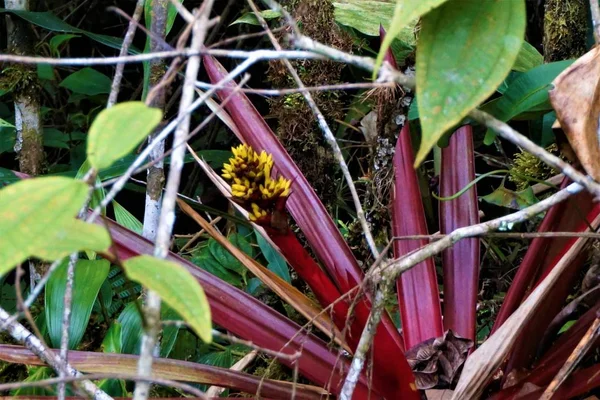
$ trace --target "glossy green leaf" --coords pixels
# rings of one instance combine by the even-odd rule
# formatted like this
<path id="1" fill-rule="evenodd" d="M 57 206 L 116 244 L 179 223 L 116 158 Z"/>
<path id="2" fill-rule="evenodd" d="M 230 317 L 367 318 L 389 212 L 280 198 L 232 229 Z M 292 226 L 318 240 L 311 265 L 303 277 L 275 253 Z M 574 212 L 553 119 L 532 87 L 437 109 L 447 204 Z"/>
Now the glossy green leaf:
<path id="1" fill-rule="evenodd" d="M 59 87 L 63 87 L 75 93 L 83 94 L 89 96 L 100 94 L 105 94 L 110 93 L 112 83 L 110 78 L 92 68 L 86 67 L 67 76 L 59 85 Z"/>
<path id="2" fill-rule="evenodd" d="M 261 250 L 263 255 L 268 262 L 267 267 L 276 274 L 287 282 L 291 284 L 291 279 L 288 267 L 286 262 L 282 255 L 273 248 L 263 237 L 260 233 L 255 231 L 256 240 L 258 245 Z"/>
<path id="3" fill-rule="evenodd" d="M 253 12 L 247 12 L 229 25 L 241 24 L 260 25 L 259 20 Z M 269 20 L 281 17 L 281 13 L 279 11 L 269 10 L 264 10 L 259 13 L 265 20 Z"/>
<path id="4" fill-rule="evenodd" d="M 419 165 L 425 158 L 433 146 L 443 134 L 458 123 L 473 109 L 493 93 L 509 72 L 521 48 L 525 31 L 525 4 L 523 0 L 508 1 L 486 0 L 450 0 L 424 16 L 417 49 L 416 68 L 417 95 L 419 100 L 419 112 L 422 129 L 421 143 L 414 165 Z"/>
<path id="5" fill-rule="evenodd" d="M 506 122 L 527 111 L 540 111 L 551 110 L 552 108 L 549 102 L 548 92 L 551 88 L 551 82 L 564 70 L 574 62 L 574 59 L 541 65 L 532 69 L 525 73 L 521 74 L 509 83 L 502 97 L 493 100 L 481 108 L 498 119 Z M 495 133 L 489 129 L 486 135 L 486 145 L 495 138 Z"/>
<path id="6" fill-rule="evenodd" d="M 105 250 L 110 244 L 110 239 L 104 227 L 84 223 L 74 219 L 87 197 L 88 188 L 85 183 L 68 178 L 56 177 L 41 177 L 17 182 L 0 190 L 0 237 L 4 238 L 0 242 L 0 276 L 29 257 L 34 256 L 50 261 L 63 257 L 75 251 L 89 249 L 99 251 Z"/>
<path id="7" fill-rule="evenodd" d="M 376 61 L 375 69 L 372 76 L 376 76 L 377 72 L 383 61 L 384 57 L 394 38 L 408 25 L 427 13 L 446 2 L 448 0 L 421 0 L 417 1 L 411 0 L 396 0 L 392 19 L 389 25 L 384 25 L 387 33 L 381 45 Z"/>
<path id="8" fill-rule="evenodd" d="M 108 109 L 103 110 L 95 119 L 89 131 L 87 146 L 87 154 L 91 165 L 98 169 L 106 168 L 136 148 L 142 140 L 146 138 L 158 124 L 162 117 L 161 111 L 155 108 L 150 108 L 143 103 L 134 101 L 122 103 Z"/>
<path id="9" fill-rule="evenodd" d="M 206 297 L 202 288 L 196 279 L 184 268 L 176 263 L 149 256 L 138 256 L 126 260 L 123 264 L 126 274 L 130 279 L 159 294 L 162 300 L 172 308 L 189 324 L 193 331 L 197 334 L 207 343 L 212 342 L 212 330 L 210 308 Z"/>
<path id="10" fill-rule="evenodd" d="M 520 50 L 518 54 L 515 62 L 512 67 L 512 70 L 520 72 L 525 72 L 538 66 L 543 64 L 543 57 L 537 50 L 537 49 L 530 44 L 528 42 L 524 41 Z"/>
<path id="11" fill-rule="evenodd" d="M 538 202 L 538 201 L 531 187 L 529 187 L 522 191 L 516 192 L 505 188 L 504 185 L 502 185 L 488 195 L 487 195 L 480 198 L 488 203 L 512 209 L 519 210 L 530 206 Z"/>
<path id="12" fill-rule="evenodd" d="M 143 224 L 132 214 L 126 209 L 117 202 L 113 201 L 112 203 L 115 215 L 116 221 L 121 225 L 141 235 L 143 228 Z"/>
<path id="13" fill-rule="evenodd" d="M 91 313 L 93 306 L 101 286 L 108 275 L 110 264 L 107 260 L 78 260 L 75 267 L 71 318 L 69 328 L 69 349 L 76 349 L 84 335 Z M 60 347 L 62 331 L 62 321 L 64 306 L 64 299 L 68 264 L 69 260 L 65 259 L 50 278 L 45 289 L 45 307 L 46 321 L 51 344 L 56 348 Z"/>

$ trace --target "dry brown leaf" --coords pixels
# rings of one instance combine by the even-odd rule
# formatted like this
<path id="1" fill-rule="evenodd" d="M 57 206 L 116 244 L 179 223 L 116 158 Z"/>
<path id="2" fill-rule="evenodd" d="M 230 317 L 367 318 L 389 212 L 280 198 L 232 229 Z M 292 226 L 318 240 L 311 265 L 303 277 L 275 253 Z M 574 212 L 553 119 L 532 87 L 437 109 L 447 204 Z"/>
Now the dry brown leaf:
<path id="1" fill-rule="evenodd" d="M 598 122 L 600 115 L 600 47 L 596 47 L 581 57 L 563 72 L 553 81 L 554 87 L 549 93 L 551 103 L 556 112 L 558 120 L 571 146 L 584 169 L 595 181 L 600 181 L 600 147 L 598 131 Z"/>

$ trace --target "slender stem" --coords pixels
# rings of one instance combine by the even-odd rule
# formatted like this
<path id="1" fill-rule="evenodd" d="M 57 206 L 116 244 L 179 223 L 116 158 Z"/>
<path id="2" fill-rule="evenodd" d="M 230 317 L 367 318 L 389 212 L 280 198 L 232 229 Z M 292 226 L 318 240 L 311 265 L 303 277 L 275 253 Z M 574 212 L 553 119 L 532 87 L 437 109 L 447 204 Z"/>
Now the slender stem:
<path id="1" fill-rule="evenodd" d="M 78 259 L 78 254 L 73 252 L 70 257 L 67 269 L 66 283 L 64 296 L 61 339 L 60 348 L 60 357 L 66 364 L 68 361 L 69 328 L 70 324 L 72 307 L 73 290 L 75 269 L 75 265 Z M 59 400 L 64 400 L 66 393 L 66 386 L 64 382 L 60 382 L 58 386 L 58 396 Z M 59 372 L 59 378 L 66 378 L 66 373 L 62 368 Z"/>

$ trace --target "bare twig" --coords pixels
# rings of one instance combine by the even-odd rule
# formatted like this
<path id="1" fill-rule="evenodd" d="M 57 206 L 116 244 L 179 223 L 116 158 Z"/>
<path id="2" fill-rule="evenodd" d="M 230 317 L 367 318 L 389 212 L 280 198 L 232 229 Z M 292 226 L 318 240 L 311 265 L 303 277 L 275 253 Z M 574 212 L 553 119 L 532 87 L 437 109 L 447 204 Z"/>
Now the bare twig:
<path id="1" fill-rule="evenodd" d="M 385 308 L 385 300 L 394 281 L 392 280 L 382 280 L 376 291 L 373 304 L 369 318 L 363 330 L 350 367 L 340 394 L 340 400 L 351 400 L 357 383 L 365 363 L 366 357 L 374 337 L 383 312 Z"/>
<path id="2" fill-rule="evenodd" d="M 175 207 L 184 159 L 186 149 L 183 145 L 187 138 L 190 122 L 190 115 L 187 111 L 193 103 L 195 91 L 195 85 L 200 65 L 200 56 L 193 56 L 188 60 L 179 111 L 180 120 L 174 135 L 174 149 L 172 153 L 168 180 L 166 185 L 155 242 L 154 256 L 165 259 L 168 255 L 173 225 L 175 220 Z M 153 353 L 160 327 L 160 309 L 161 301 L 158 293 L 148 290 L 144 312 L 146 324 L 142 341 L 140 356 L 138 363 L 138 375 L 143 376 L 150 376 L 151 372 Z M 198 51 L 202 48 L 207 32 L 212 5 L 214 0 L 205 0 L 202 5 L 197 15 L 197 21 L 193 24 L 191 49 Z M 145 400 L 148 396 L 150 384 L 139 382 L 135 386 L 134 400 Z"/>
<path id="3" fill-rule="evenodd" d="M 481 234 L 480 237 L 493 238 L 531 239 L 536 238 L 546 238 L 565 237 L 569 238 L 573 237 L 600 238 L 600 233 L 592 232 L 522 232 L 524 233 L 516 232 L 487 232 Z M 424 239 L 433 241 L 442 239 L 449 235 L 443 234 L 435 233 L 437 234 L 425 235 L 406 235 L 393 237 L 392 240 L 420 240 Z"/>
<path id="4" fill-rule="evenodd" d="M 127 55 L 129 47 L 135 34 L 137 23 L 141 16 L 144 4 L 144 0 L 138 0 L 131 20 L 126 33 L 120 50 L 119 57 L 122 57 Z M 111 87 L 109 98 L 107 104 L 107 109 L 117 103 L 118 95 L 125 65 L 124 63 L 118 63 L 116 67 Z"/>
<path id="5" fill-rule="evenodd" d="M 323 85 L 299 88 L 275 89 L 262 89 L 242 88 L 241 91 L 245 93 L 258 94 L 268 96 L 282 96 L 297 93 L 303 93 L 307 91 L 312 92 L 332 90 L 346 90 L 361 89 L 384 88 L 395 88 L 397 83 L 391 82 L 383 82 L 379 83 L 375 82 L 366 82 L 364 83 L 346 83 L 331 85 Z M 215 85 L 199 81 L 195 84 L 198 88 L 207 89 L 213 88 Z"/>
<path id="6" fill-rule="evenodd" d="M 594 37 L 596 44 L 600 44 L 600 6 L 597 0 L 589 0 L 591 15 Z"/>
<path id="7" fill-rule="evenodd" d="M 75 252 L 70 255 L 67 271 L 66 281 L 64 297 L 64 303 L 61 330 L 60 357 L 66 364 L 68 361 L 68 354 L 69 332 L 70 322 L 71 318 L 73 289 L 74 282 L 75 266 L 78 259 L 78 253 Z M 58 396 L 59 400 L 64 400 L 66 393 L 66 386 L 64 382 L 58 384 Z M 64 378 L 67 376 L 64 370 L 62 368 L 59 372 L 59 378 Z M 86 203 L 86 209 L 87 207 L 87 201 Z"/>
<path id="8" fill-rule="evenodd" d="M 37 381 L 26 381 L 10 383 L 0 384 L 0 391 L 5 391 L 30 387 L 44 387 L 56 384 L 62 384 L 70 382 L 79 382 L 83 380 L 118 379 L 139 382 L 144 382 L 157 384 L 163 386 L 175 388 L 182 390 L 201 399 L 207 399 L 207 396 L 201 391 L 190 385 L 176 381 L 154 377 L 142 377 L 134 375 L 114 373 L 110 374 L 90 374 L 75 376 L 71 376 L 60 378 L 53 378 Z"/>
<path id="9" fill-rule="evenodd" d="M 368 223 L 366 220 L 364 211 L 353 180 L 340 148 L 333 133 L 329 127 L 322 113 L 313 98 L 310 92 L 306 88 L 297 72 L 289 60 L 285 59 L 280 60 L 286 67 L 300 90 L 306 102 L 313 113 L 324 136 L 330 146 L 342 172 L 351 193 L 357 215 L 357 219 L 360 221 L 364 236 L 373 256 L 377 258 L 379 253 Z M 277 51 L 283 51 L 283 49 L 271 31 L 265 20 L 252 0 L 247 0 L 255 15 L 258 19 L 269 37 L 272 44 Z"/>
<path id="10" fill-rule="evenodd" d="M 249 51 L 217 49 L 204 49 L 198 50 L 189 49 L 177 50 L 172 50 L 134 55 L 110 57 L 66 58 L 38 57 L 22 56 L 7 54 L 0 54 L 0 62 L 7 62 L 25 64 L 71 65 L 76 66 L 105 65 L 110 65 L 122 63 L 136 63 L 158 59 L 162 59 L 178 57 L 185 57 L 187 58 L 202 55 L 210 55 L 218 57 L 224 57 L 242 59 L 254 58 L 256 60 L 269 60 L 286 58 L 293 59 L 324 59 L 324 57 L 315 53 L 306 51 L 284 51 L 280 52 L 272 50 L 259 50 Z"/>
<path id="11" fill-rule="evenodd" d="M 600 319 L 598 315 L 575 348 L 565 363 L 548 386 L 540 398 L 540 400 L 550 400 L 554 395 L 561 385 L 568 377 L 587 353 L 598 337 L 600 333 Z"/>

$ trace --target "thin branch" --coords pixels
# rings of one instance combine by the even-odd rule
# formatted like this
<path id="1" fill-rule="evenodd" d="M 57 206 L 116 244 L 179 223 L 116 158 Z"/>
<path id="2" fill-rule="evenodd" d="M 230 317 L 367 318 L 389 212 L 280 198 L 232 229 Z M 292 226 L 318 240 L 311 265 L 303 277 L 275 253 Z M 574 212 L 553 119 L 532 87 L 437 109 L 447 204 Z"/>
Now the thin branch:
<path id="1" fill-rule="evenodd" d="M 75 265 L 78 259 L 78 253 L 76 252 L 70 255 L 67 271 L 63 308 L 61 331 L 60 357 L 66 364 L 68 361 L 69 328 L 71 318 L 73 290 L 74 283 Z M 58 396 L 59 400 L 64 400 L 66 395 L 66 386 L 64 382 L 61 382 L 58 386 Z M 59 378 L 64 378 L 67 376 L 64 370 L 62 368 L 59 372 Z M 87 200 L 86 202 L 86 209 L 87 207 Z"/>
<path id="2" fill-rule="evenodd" d="M 310 93 L 306 88 L 297 72 L 289 60 L 285 59 L 280 60 L 286 67 L 303 95 L 306 102 L 316 118 L 319 126 L 326 140 L 330 146 L 334 156 L 339 165 L 348 186 L 350 190 L 356 211 L 358 221 L 360 221 L 365 239 L 374 257 L 377 258 L 379 253 L 368 223 L 351 174 L 346 163 L 341 150 L 334 135 L 328 125 L 325 118 Z M 272 44 L 277 51 L 283 51 L 283 49 L 271 31 L 265 20 L 252 0 L 247 0 L 254 13 L 267 33 Z"/>
<path id="3" fill-rule="evenodd" d="M 7 54 L 0 54 L 0 62 L 4 62 L 24 64 L 38 64 L 61 65 L 83 66 L 100 65 L 110 65 L 124 63 L 136 63 L 158 59 L 180 57 L 194 57 L 204 55 L 241 59 L 247 59 L 252 58 L 257 60 L 290 59 L 326 59 L 322 56 L 308 51 L 284 51 L 280 52 L 272 50 L 259 50 L 249 51 L 204 48 L 200 50 L 187 49 L 181 50 L 173 50 L 133 55 L 111 57 L 65 58 L 39 57 L 22 56 Z"/>
<path id="4" fill-rule="evenodd" d="M 155 242 L 154 257 L 166 259 L 169 251 L 171 236 L 175 218 L 175 206 L 179 187 L 186 149 L 183 145 L 189 132 L 190 115 L 187 111 L 193 103 L 195 92 L 195 86 L 201 61 L 200 56 L 193 56 L 188 61 L 179 109 L 179 116 L 183 117 L 179 123 L 175 132 L 173 144 L 175 148 L 172 153 L 168 179 L 162 204 Z M 160 329 L 160 310 L 161 300 L 158 294 L 150 290 L 147 293 L 144 313 L 146 324 L 142 341 L 140 356 L 138 363 L 138 375 L 143 376 L 151 376 L 152 361 L 154 349 Z M 191 49 L 198 51 L 202 48 L 207 32 L 212 5 L 214 0 L 205 0 L 197 14 L 198 18 L 193 25 Z M 135 387 L 134 400 L 144 400 L 148 397 L 150 385 L 146 383 L 138 382 Z"/>
<path id="5" fill-rule="evenodd" d="M 281 96 L 298 93 L 303 93 L 307 91 L 312 92 L 317 92 L 331 90 L 345 90 L 362 89 L 385 88 L 395 88 L 397 83 L 391 82 L 383 82 L 379 83 L 375 82 L 367 82 L 365 83 L 346 83 L 331 85 L 324 85 L 299 88 L 275 89 L 262 89 L 242 88 L 241 91 L 245 93 L 256 94 L 268 96 Z M 214 87 L 216 85 L 198 81 L 196 84 L 197 87 L 203 89 L 209 89 Z"/>
<path id="6" fill-rule="evenodd" d="M 480 235 L 479 237 L 494 238 L 528 239 L 541 238 L 550 238 L 563 237 L 567 238 L 576 237 L 593 238 L 597 239 L 600 238 L 600 233 L 592 232 L 522 232 L 524 233 L 516 232 L 487 232 Z M 437 234 L 425 235 L 405 235 L 392 237 L 392 240 L 429 240 L 433 241 L 442 239 L 448 236 L 447 234 L 443 234 L 435 233 Z"/>
<path id="7" fill-rule="evenodd" d="M 167 387 L 170 387 L 182 390 L 201 399 L 207 399 L 207 396 L 202 392 L 191 385 L 172 380 L 164 379 L 157 377 L 142 377 L 135 375 L 114 373 L 108 374 L 98 374 L 89 374 L 77 376 L 72 376 L 61 378 L 53 378 L 37 381 L 26 381 L 0 384 L 0 391 L 5 391 L 19 389 L 27 387 L 45 387 L 57 384 L 72 382 L 79 382 L 83 380 L 118 379 L 130 381 L 152 383 Z"/>
<path id="8" fill-rule="evenodd" d="M 58 372 L 64 370 L 67 375 L 78 377 L 83 375 L 67 363 L 65 363 L 53 352 L 42 344 L 38 338 L 37 338 L 21 324 L 16 321 L 10 322 L 11 317 L 4 309 L 0 308 L 0 330 L 6 330 L 16 340 L 24 345 L 28 349 Z M 82 389 L 93 398 L 97 400 L 112 400 L 112 397 L 109 396 L 88 379 L 85 379 L 82 383 Z"/>
<path id="9" fill-rule="evenodd" d="M 591 15 L 594 37 L 596 44 L 600 44 L 600 5 L 598 0 L 589 0 Z"/>
<path id="10" fill-rule="evenodd" d="M 144 7 L 144 0 L 138 0 L 131 20 L 126 33 L 120 50 L 119 57 L 126 56 L 130 45 L 133 40 L 137 26 L 137 22 L 140 18 Z M 118 102 L 117 101 L 124 69 L 125 65 L 124 63 L 119 63 L 116 67 L 111 87 L 109 98 L 107 104 L 107 108 L 111 107 Z"/>

